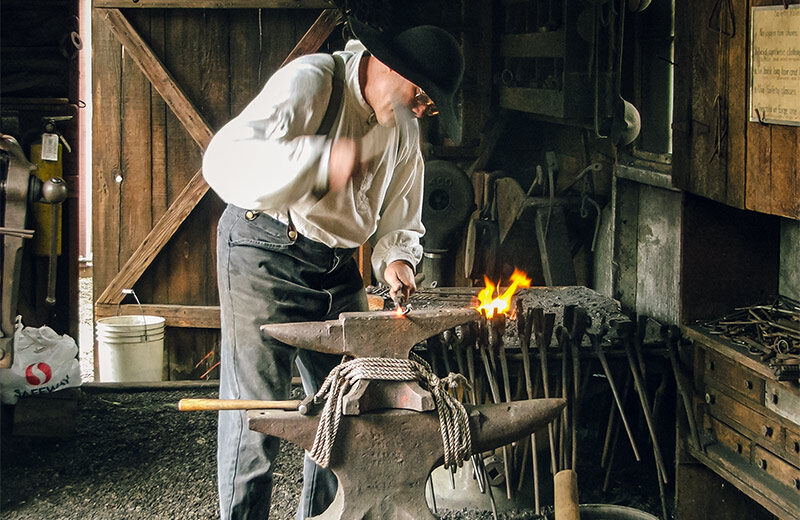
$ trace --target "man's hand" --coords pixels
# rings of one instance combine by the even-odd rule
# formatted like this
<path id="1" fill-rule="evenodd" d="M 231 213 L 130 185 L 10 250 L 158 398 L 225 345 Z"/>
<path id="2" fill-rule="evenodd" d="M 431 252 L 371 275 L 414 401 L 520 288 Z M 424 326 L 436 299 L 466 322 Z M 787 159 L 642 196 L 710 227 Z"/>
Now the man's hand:
<path id="1" fill-rule="evenodd" d="M 398 297 L 402 299 L 399 301 L 407 302 L 410 297 L 417 289 L 415 279 L 414 270 L 409 262 L 402 260 L 395 260 L 388 265 L 384 272 L 384 278 L 390 289 L 390 295 L 396 302 Z"/>

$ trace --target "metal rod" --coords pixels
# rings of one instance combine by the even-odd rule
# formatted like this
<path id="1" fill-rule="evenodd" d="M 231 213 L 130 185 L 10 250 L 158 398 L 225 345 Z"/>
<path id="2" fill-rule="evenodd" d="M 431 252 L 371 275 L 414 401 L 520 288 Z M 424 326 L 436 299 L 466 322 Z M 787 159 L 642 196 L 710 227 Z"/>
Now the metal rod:
<path id="1" fill-rule="evenodd" d="M 432 472 L 428 477 L 428 483 L 430 490 L 431 495 L 432 509 L 434 514 L 438 514 L 438 509 L 437 509 L 435 493 L 432 475 Z"/>
<path id="2" fill-rule="evenodd" d="M 661 453 L 657 439 L 653 420 L 647 400 L 646 392 L 637 369 L 632 350 L 629 336 L 623 343 L 631 372 L 633 376 L 635 388 L 639 397 L 642 409 L 653 446 L 653 450 L 657 468 L 660 473 L 665 484 L 668 482 Z"/>
<path id="3" fill-rule="evenodd" d="M 566 445 L 567 441 L 567 430 L 569 426 L 569 412 L 568 408 L 575 403 L 570 403 L 568 386 L 568 364 L 570 355 L 569 336 L 569 332 L 563 327 L 559 327 L 556 333 L 558 342 L 562 350 L 561 369 L 561 397 L 567 400 L 567 406 L 562 410 L 562 414 L 560 430 L 559 455 L 559 470 L 567 469 L 567 464 L 566 455 L 567 449 Z"/>
<path id="4" fill-rule="evenodd" d="M 469 393 L 472 404 L 477 406 L 478 402 L 477 378 L 475 369 L 474 354 L 473 348 L 478 348 L 480 340 L 480 331 L 475 329 L 475 325 L 471 323 L 455 330 L 460 334 L 461 344 L 466 350 L 466 360 L 468 376 L 470 383 L 471 389 Z M 481 470 L 480 455 L 474 453 L 471 457 L 471 463 L 473 470 L 473 474 L 480 492 L 484 494 L 486 481 Z"/>
<path id="5" fill-rule="evenodd" d="M 570 342 L 572 351 L 573 385 L 572 419 L 571 428 L 571 469 L 575 470 L 577 462 L 577 435 L 580 389 L 580 373 L 578 349 L 582 338 L 580 336 L 576 338 L 572 337 Z"/>
<path id="6" fill-rule="evenodd" d="M 668 327 L 666 331 L 662 329 L 662 336 L 665 336 L 667 350 L 678 390 L 681 397 L 686 414 L 690 432 L 696 448 L 701 449 L 701 444 L 694 413 L 692 398 L 691 384 L 687 377 L 681 369 L 677 353 L 677 346 L 680 340 L 680 333 L 677 327 Z"/>
<path id="7" fill-rule="evenodd" d="M 505 402 L 511 402 L 510 385 L 510 377 L 508 371 L 508 366 L 505 353 L 505 347 L 501 340 L 499 347 L 499 355 L 504 387 Z M 514 473 L 513 466 L 513 458 L 509 456 L 508 450 L 508 446 L 503 446 L 503 453 L 506 476 L 506 486 L 507 498 L 510 500 L 513 496 L 512 489 L 511 474 Z"/>
<path id="8" fill-rule="evenodd" d="M 606 429 L 603 444 L 603 448 L 601 454 L 600 466 L 605 468 L 611 442 L 611 436 L 613 428 L 616 423 L 616 407 L 614 398 L 612 395 Z"/>
<path id="9" fill-rule="evenodd" d="M 632 449 L 637 462 L 641 460 L 631 429 L 624 411 L 623 404 L 620 399 L 616 385 L 601 343 L 602 332 L 600 333 L 591 333 L 589 334 L 593 347 L 600 362 L 612 392 L 613 398 L 615 402 L 621 418 Z M 609 421 L 612 421 L 610 416 Z"/>
<path id="10" fill-rule="evenodd" d="M 20 238 L 33 238 L 35 231 L 26 229 L 17 228 L 1 227 L 0 225 L 0 235 L 5 235 L 12 236 Z"/>
<path id="11" fill-rule="evenodd" d="M 635 338 L 633 346 L 638 368 L 640 371 L 642 384 L 644 388 L 647 388 L 647 378 L 646 367 L 643 352 L 643 345 L 646 334 L 646 328 L 649 318 L 643 315 L 639 315 L 637 321 L 637 326 L 634 338 Z"/>
<path id="12" fill-rule="evenodd" d="M 500 350 L 504 349 L 502 342 L 502 334 L 498 329 L 497 324 L 487 320 L 486 324 L 488 328 L 489 336 L 489 345 L 481 344 L 480 352 L 483 361 L 494 404 L 500 404 L 501 400 L 499 388 L 492 369 L 496 365 L 490 364 L 491 354 L 491 350 L 497 343 Z M 510 478 L 510 462 L 507 445 L 502 447 L 505 482 L 507 495 L 508 500 L 512 498 L 512 494 Z M 501 359 L 505 355 L 501 353 Z"/>
<path id="13" fill-rule="evenodd" d="M 619 429 L 618 424 L 614 423 L 610 452 L 606 468 L 603 486 L 603 492 L 607 491 L 610 475 L 613 465 L 616 452 L 619 435 Z M 632 380 L 632 375 L 628 373 L 622 394 L 622 400 L 623 404 L 627 400 Z"/>
<path id="14" fill-rule="evenodd" d="M 530 346 L 532 327 L 533 313 L 530 309 L 525 311 L 521 301 L 517 299 L 517 314 L 519 335 L 525 379 L 525 383 L 528 399 L 534 399 L 535 393 L 535 389 L 532 378 L 531 362 L 530 357 Z M 530 437 L 533 481 L 534 487 L 534 502 L 536 514 L 540 514 L 540 496 L 538 472 L 538 456 L 536 448 L 536 435 L 534 431 Z M 524 472 L 521 470 L 518 488 L 519 490 L 523 481 Z M 526 467 L 523 461 L 522 468 Z"/>
<path id="15" fill-rule="evenodd" d="M 586 330 L 591 321 L 586 310 L 580 307 L 576 307 L 572 313 L 571 320 L 569 324 L 569 342 L 572 360 L 572 383 L 573 388 L 572 405 L 571 439 L 571 469 L 575 470 L 577 463 L 577 433 L 581 394 L 580 361 L 580 347 Z"/>
<path id="16" fill-rule="evenodd" d="M 606 468 L 602 489 L 604 493 L 607 492 L 610 479 L 610 476 L 614 461 L 616 453 L 617 446 L 617 442 L 619 437 L 619 428 L 616 422 L 613 426 L 613 431 L 610 452 L 609 459 Z"/>
<path id="17" fill-rule="evenodd" d="M 550 313 L 545 314 L 543 308 L 534 308 L 532 311 L 532 321 L 533 333 L 540 356 L 543 392 L 545 398 L 550 398 L 547 350 L 550 344 L 553 326 L 556 314 Z M 554 476 L 557 471 L 555 440 L 555 428 L 553 422 L 548 423 L 548 432 L 550 448 L 551 468 L 551 472 Z"/>

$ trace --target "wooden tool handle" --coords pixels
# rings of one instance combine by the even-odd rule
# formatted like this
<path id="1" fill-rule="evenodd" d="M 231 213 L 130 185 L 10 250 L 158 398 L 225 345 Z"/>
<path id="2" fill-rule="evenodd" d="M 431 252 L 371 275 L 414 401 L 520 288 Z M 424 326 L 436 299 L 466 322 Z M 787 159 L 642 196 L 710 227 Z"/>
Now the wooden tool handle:
<path id="1" fill-rule="evenodd" d="M 579 520 L 580 516 L 578 498 L 577 475 L 573 470 L 560 470 L 554 477 L 554 504 L 555 520 Z"/>
<path id="2" fill-rule="evenodd" d="M 297 410 L 300 404 L 300 400 L 288 400 L 278 401 L 256 400 L 222 399 L 181 399 L 178 404 L 179 411 L 209 411 L 232 410 L 267 409 L 272 409 L 293 411 Z"/>

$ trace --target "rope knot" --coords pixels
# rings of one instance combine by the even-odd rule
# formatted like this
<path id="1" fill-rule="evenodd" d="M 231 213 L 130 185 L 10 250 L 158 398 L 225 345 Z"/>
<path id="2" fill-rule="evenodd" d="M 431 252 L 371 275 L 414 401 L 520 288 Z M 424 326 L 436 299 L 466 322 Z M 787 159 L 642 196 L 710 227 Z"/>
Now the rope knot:
<path id="1" fill-rule="evenodd" d="M 321 415 L 313 446 L 309 455 L 317 464 L 324 468 L 329 466 L 331 453 L 343 409 L 343 399 L 349 389 L 360 379 L 398 381 L 416 381 L 427 386 L 426 390 L 431 392 L 439 418 L 444 450 L 444 466 L 448 467 L 462 464 L 463 460 L 471 455 L 471 437 L 467 413 L 462 404 L 448 392 L 461 385 L 470 388 L 464 375 L 451 373 L 443 379 L 434 374 L 427 363 L 421 358 L 412 352 L 411 359 L 379 358 L 358 358 L 340 364 L 332 369 L 314 398 L 315 403 L 326 399 Z"/>

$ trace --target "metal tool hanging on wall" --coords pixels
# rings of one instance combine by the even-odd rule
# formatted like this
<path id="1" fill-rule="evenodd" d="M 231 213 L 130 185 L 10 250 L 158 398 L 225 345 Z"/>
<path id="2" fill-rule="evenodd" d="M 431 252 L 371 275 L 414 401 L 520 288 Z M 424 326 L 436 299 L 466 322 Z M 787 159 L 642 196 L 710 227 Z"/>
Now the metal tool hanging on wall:
<path id="1" fill-rule="evenodd" d="M 31 144 L 30 153 L 31 160 L 37 167 L 34 173 L 40 182 L 35 182 L 29 218 L 33 227 L 40 232 L 32 239 L 31 248 L 34 255 L 48 257 L 47 292 L 45 302 L 50 309 L 56 304 L 55 291 L 57 260 L 61 252 L 62 202 L 66 199 L 67 189 L 63 177 L 63 167 L 62 150 L 71 151 L 68 143 L 58 130 L 55 122 L 71 120 L 72 116 L 49 116 L 42 118 L 44 124 L 40 142 Z M 37 188 L 40 193 L 36 193 Z"/>

